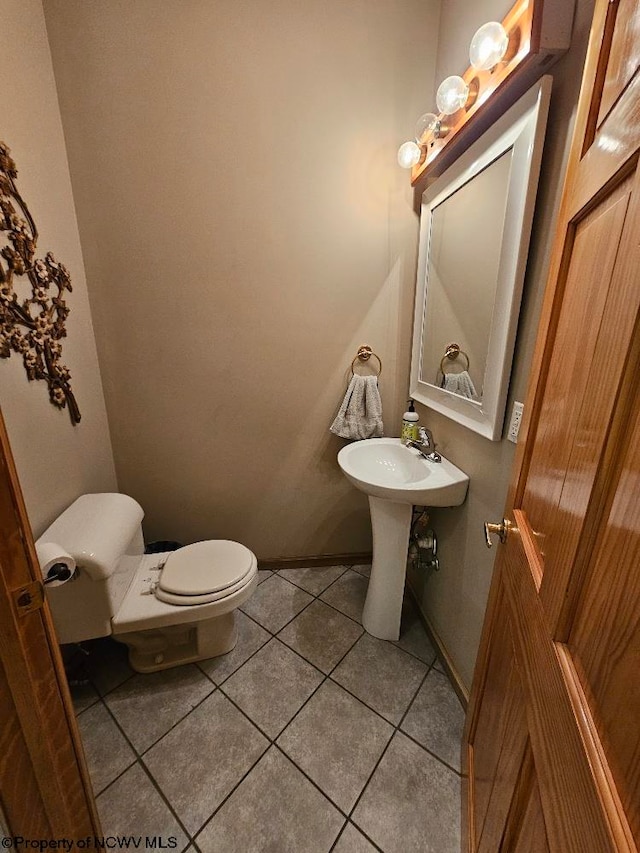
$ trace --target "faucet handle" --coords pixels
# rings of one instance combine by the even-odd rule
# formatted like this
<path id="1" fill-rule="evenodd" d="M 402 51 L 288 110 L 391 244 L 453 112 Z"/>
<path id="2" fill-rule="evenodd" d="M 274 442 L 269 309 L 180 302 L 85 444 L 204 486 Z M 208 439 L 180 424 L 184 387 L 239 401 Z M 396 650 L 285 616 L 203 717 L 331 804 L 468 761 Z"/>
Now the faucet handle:
<path id="1" fill-rule="evenodd" d="M 418 430 L 419 438 L 422 443 L 428 447 L 434 447 L 433 436 L 431 431 L 427 428 L 421 425 Z"/>
<path id="2" fill-rule="evenodd" d="M 436 445 L 431 430 L 425 427 L 421 426 L 418 431 L 420 440 L 423 446 L 431 449 L 432 452 L 425 457 L 430 461 L 438 463 L 442 462 L 442 457 L 436 450 Z"/>

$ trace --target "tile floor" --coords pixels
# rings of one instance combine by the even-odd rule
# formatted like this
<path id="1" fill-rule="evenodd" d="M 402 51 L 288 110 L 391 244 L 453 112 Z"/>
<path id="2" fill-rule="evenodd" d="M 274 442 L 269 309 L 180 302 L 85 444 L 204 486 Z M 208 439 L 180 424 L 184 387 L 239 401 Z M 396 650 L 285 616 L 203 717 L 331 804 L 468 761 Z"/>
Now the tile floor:
<path id="1" fill-rule="evenodd" d="M 458 853 L 460 846 L 460 793 L 459 754 L 464 712 L 409 601 L 405 602 L 402 637 L 398 643 L 380 641 L 363 632 L 360 622 L 369 566 L 260 571 L 260 586 L 238 614 L 239 641 L 228 656 L 149 675 L 136 674 L 128 667 L 125 648 L 110 640 L 93 641 L 95 651 L 85 662 L 89 682 L 73 688 L 74 701 L 105 835 L 174 836 L 179 852 L 189 847 L 189 853 L 413 853 Z"/>

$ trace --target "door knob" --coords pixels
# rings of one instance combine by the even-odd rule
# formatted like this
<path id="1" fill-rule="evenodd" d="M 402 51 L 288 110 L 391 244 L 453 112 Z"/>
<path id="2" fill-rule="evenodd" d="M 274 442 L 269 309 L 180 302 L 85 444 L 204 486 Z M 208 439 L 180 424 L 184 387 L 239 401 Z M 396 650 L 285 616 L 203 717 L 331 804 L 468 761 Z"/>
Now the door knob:
<path id="1" fill-rule="evenodd" d="M 507 519 L 503 519 L 501 523 L 496 523 L 484 522 L 484 528 L 486 544 L 488 548 L 492 548 L 491 534 L 497 534 L 499 539 L 502 544 L 506 543 L 509 530 L 512 525 Z"/>

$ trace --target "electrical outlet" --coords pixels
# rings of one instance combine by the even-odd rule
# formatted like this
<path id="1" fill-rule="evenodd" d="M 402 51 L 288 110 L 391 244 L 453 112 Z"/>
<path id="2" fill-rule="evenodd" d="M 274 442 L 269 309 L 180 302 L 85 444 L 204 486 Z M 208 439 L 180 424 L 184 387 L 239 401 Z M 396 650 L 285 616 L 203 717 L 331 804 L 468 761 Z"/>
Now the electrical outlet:
<path id="1" fill-rule="evenodd" d="M 517 443 L 518 435 L 523 414 L 523 403 L 515 401 L 513 405 L 512 413 L 507 436 L 508 440 L 514 443 Z"/>

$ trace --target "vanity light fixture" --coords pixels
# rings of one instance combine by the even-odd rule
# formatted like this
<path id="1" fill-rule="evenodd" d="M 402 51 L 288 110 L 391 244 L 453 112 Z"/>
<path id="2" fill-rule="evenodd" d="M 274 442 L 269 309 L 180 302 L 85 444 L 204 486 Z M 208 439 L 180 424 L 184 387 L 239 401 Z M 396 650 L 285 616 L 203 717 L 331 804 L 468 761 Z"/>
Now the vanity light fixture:
<path id="1" fill-rule="evenodd" d="M 570 43 L 575 0 L 552 3 L 541 0 L 517 0 L 501 22 L 493 21 L 486 23 L 475 32 L 469 49 L 470 65 L 462 76 L 450 76 L 439 85 L 436 98 L 439 115 L 427 113 L 417 121 L 415 140 L 400 147 L 397 158 L 401 166 L 412 169 L 412 185 L 417 185 L 440 175 L 513 104 L 530 88 L 567 49 Z"/>
<path id="2" fill-rule="evenodd" d="M 509 43 L 509 36 L 502 23 L 493 21 L 485 24 L 477 30 L 472 39 L 469 52 L 470 62 L 474 69 L 487 71 L 493 69 L 506 55 Z"/>

